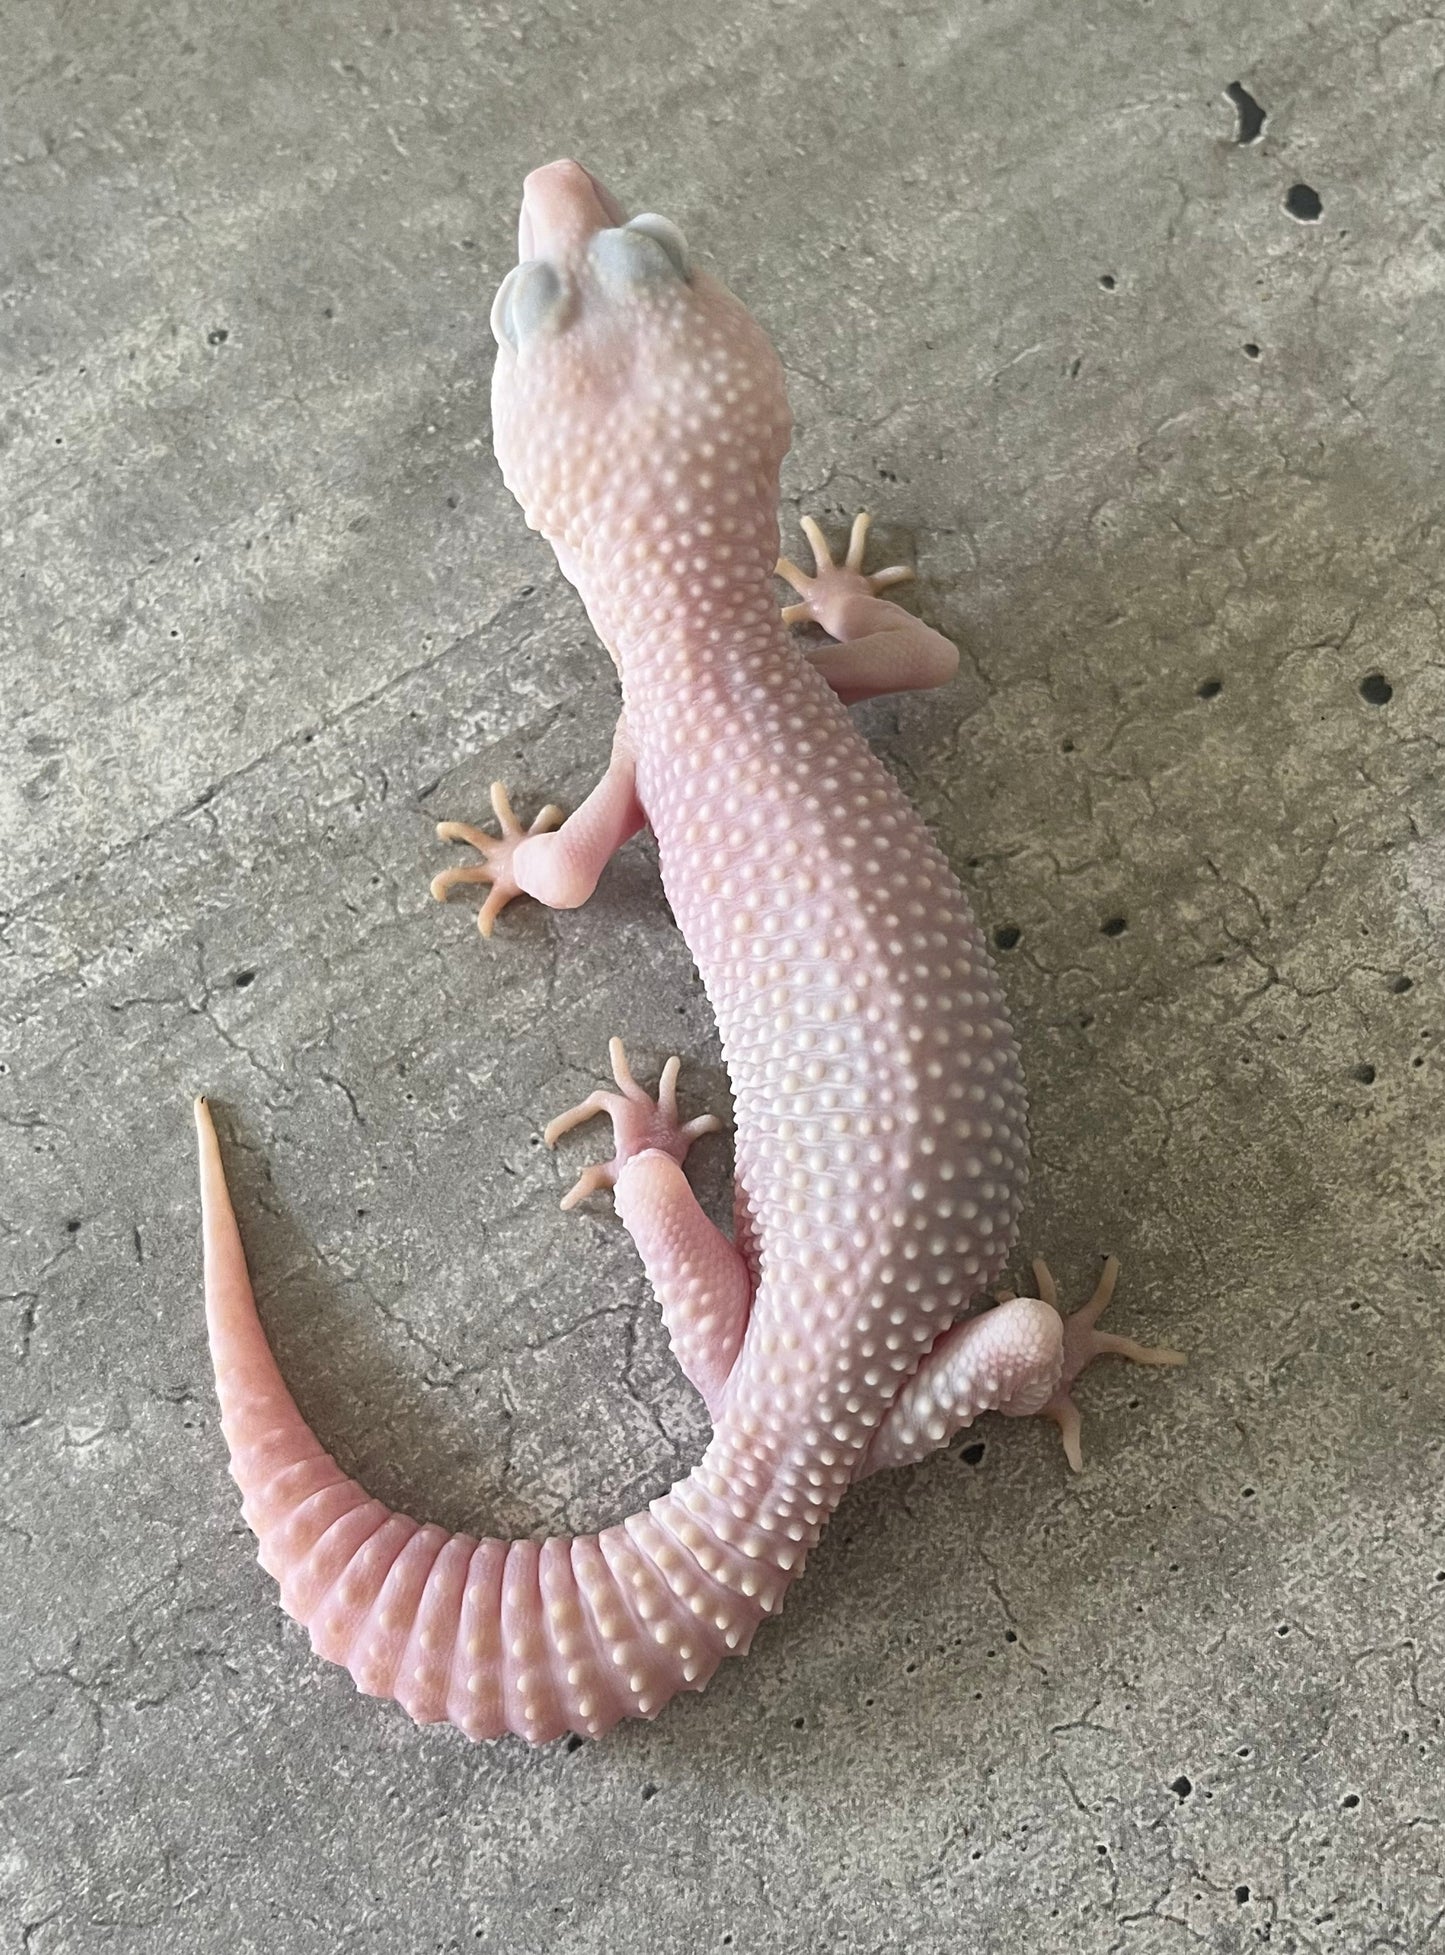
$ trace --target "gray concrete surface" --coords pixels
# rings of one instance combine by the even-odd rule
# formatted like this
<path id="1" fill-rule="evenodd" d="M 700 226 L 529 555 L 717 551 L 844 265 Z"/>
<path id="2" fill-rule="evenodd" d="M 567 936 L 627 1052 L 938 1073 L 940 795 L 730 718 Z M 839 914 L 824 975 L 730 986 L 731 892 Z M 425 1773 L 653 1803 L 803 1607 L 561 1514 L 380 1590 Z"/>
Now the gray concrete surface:
<path id="1" fill-rule="evenodd" d="M 3 1579 L 0 1951 L 374 1951 L 1421 1951 L 1445 1945 L 1441 930 L 1445 913 L 1441 82 L 1445 25 L 1396 1 L 768 4 L 192 5 L 7 3 L 0 11 L 0 537 L 3 541 Z M 513 909 L 486 950 L 464 909 L 428 905 L 436 818 L 477 816 L 496 773 L 526 806 L 580 795 L 605 756 L 614 686 L 571 595 L 501 489 L 487 447 L 488 314 L 525 168 L 560 151 L 582 155 L 632 203 L 666 209 L 769 325 L 787 360 L 799 422 L 784 519 L 874 507 L 885 553 L 917 556 L 921 611 L 963 642 L 967 676 L 943 695 L 869 709 L 868 728 L 943 837 L 1001 952 L 1033 1091 L 1038 1169 L 1025 1232 L 1078 1290 L 1105 1248 L 1123 1255 L 1120 1326 L 1188 1347 L 1187 1372 L 1089 1378 L 1086 1477 L 1071 1483 L 1050 1432 L 1004 1426 L 851 1498 L 779 1623 L 704 1696 L 593 1749 L 474 1749 L 356 1696 L 280 1616 L 227 1482 L 202 1339 L 188 1094 L 217 1095 L 266 1317 L 301 1402 L 340 1457 L 384 1498 L 449 1523 L 520 1531 L 597 1524 L 660 1490 L 698 1450 L 704 1427 L 611 1212 L 555 1213 L 589 1138 L 550 1158 L 539 1125 L 594 1081 L 614 1028 L 650 1063 L 680 1048 L 693 1106 L 727 1105 L 709 1015 L 639 845 L 575 916 Z M 1226 86 L 1241 79 L 1269 115 L 1262 142 L 1241 146 Z M 724 1200 L 726 1145 L 698 1152 L 707 1199 Z M 1297 182 L 1318 192 L 1316 223 L 1284 208 Z"/>

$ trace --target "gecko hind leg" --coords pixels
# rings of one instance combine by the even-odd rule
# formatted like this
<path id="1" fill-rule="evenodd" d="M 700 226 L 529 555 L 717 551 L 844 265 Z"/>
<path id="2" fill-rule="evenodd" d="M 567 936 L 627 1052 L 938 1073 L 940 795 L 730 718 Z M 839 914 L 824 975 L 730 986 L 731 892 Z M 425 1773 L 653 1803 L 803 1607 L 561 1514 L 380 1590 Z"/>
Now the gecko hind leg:
<path id="1" fill-rule="evenodd" d="M 633 1076 L 620 1037 L 609 1040 L 609 1058 L 618 1092 L 598 1090 L 548 1123 L 542 1138 L 550 1148 L 567 1132 L 605 1112 L 612 1119 L 616 1152 L 611 1160 L 588 1167 L 561 1201 L 562 1209 L 570 1209 L 598 1189 L 615 1187 L 622 1169 L 636 1156 L 649 1151 L 661 1152 L 680 1166 L 697 1137 L 720 1130 L 722 1123 L 715 1115 L 701 1115 L 684 1124 L 679 1119 L 676 1084 L 681 1062 L 675 1055 L 668 1059 L 661 1074 L 656 1101 L 646 1093 Z"/>
<path id="2" fill-rule="evenodd" d="M 701 1115 L 683 1124 L 679 1118 L 676 1085 L 680 1062 L 675 1056 L 664 1065 L 655 1102 L 634 1080 L 620 1039 L 613 1037 L 608 1048 L 618 1093 L 600 1090 L 549 1123 L 543 1134 L 549 1147 L 569 1130 L 605 1112 L 612 1120 L 616 1150 L 612 1160 L 587 1167 L 560 1204 L 566 1210 L 601 1188 L 613 1188 L 618 1215 L 633 1239 L 658 1300 L 671 1345 L 681 1368 L 715 1413 L 746 1327 L 754 1287 L 745 1258 L 702 1211 L 681 1167 L 694 1140 L 722 1126 L 714 1115 Z"/>
<path id="3" fill-rule="evenodd" d="M 1058 1424 L 1069 1465 L 1075 1471 L 1082 1471 L 1081 1415 L 1071 1389 L 1084 1370 L 1098 1357 L 1112 1355 L 1143 1365 L 1173 1367 L 1186 1363 L 1184 1355 L 1169 1348 L 1144 1346 L 1126 1337 L 1099 1331 L 1096 1325 L 1113 1296 L 1120 1268 L 1117 1256 L 1108 1255 L 1091 1298 L 1070 1314 L 1060 1313 L 1063 1329 L 1063 1366 L 1056 1391 L 1037 1411 Z M 1032 1265 L 1040 1300 L 1058 1310 L 1057 1286 L 1046 1263 L 1039 1257 Z"/>
<path id="4" fill-rule="evenodd" d="M 1100 1331 L 1094 1327 L 1113 1294 L 1120 1266 L 1110 1255 L 1090 1301 L 1071 1314 L 1060 1313 L 1055 1282 L 1042 1258 L 1032 1264 L 1039 1294 L 1032 1298 L 1001 1291 L 996 1305 L 943 1331 L 888 1411 L 862 1461 L 856 1477 L 921 1460 L 984 1412 L 995 1411 L 1011 1417 L 1047 1416 L 1059 1426 L 1070 1467 L 1082 1471 L 1081 1416 L 1071 1393 L 1075 1381 L 1095 1358 L 1108 1354 L 1151 1365 L 1181 1365 L 1182 1355 Z"/>

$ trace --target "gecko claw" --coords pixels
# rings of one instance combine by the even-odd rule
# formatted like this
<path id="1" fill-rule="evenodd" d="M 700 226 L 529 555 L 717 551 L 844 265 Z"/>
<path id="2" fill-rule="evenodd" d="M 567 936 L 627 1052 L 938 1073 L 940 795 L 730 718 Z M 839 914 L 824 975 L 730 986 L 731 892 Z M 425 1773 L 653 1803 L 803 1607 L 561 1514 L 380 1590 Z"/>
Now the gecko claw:
<path id="1" fill-rule="evenodd" d="M 661 1073 L 656 1101 L 635 1081 L 620 1037 L 609 1040 L 609 1057 L 618 1093 L 600 1089 L 551 1120 L 543 1131 L 544 1142 L 552 1148 L 565 1133 L 605 1112 L 612 1120 L 616 1150 L 612 1160 L 588 1166 L 561 1201 L 562 1210 L 569 1210 L 601 1188 L 613 1188 L 623 1167 L 641 1152 L 661 1151 L 681 1165 L 694 1141 L 704 1134 L 721 1130 L 722 1123 L 715 1115 L 700 1115 L 685 1123 L 679 1122 L 676 1086 L 681 1061 L 675 1056 L 668 1059 Z"/>
<path id="2" fill-rule="evenodd" d="M 462 843 L 477 850 L 484 859 L 478 864 L 460 866 L 441 871 L 429 882 L 430 893 L 436 901 L 445 902 L 455 888 L 483 883 L 491 885 L 489 893 L 478 914 L 478 928 L 483 937 L 490 937 L 498 914 L 517 896 L 523 893 L 512 866 L 517 847 L 528 838 L 555 829 L 563 819 L 562 811 L 552 803 L 545 806 L 525 829 L 517 819 L 505 785 L 495 781 L 489 790 L 492 807 L 502 833 L 498 837 L 464 822 L 448 821 L 437 824 L 438 839 Z"/>

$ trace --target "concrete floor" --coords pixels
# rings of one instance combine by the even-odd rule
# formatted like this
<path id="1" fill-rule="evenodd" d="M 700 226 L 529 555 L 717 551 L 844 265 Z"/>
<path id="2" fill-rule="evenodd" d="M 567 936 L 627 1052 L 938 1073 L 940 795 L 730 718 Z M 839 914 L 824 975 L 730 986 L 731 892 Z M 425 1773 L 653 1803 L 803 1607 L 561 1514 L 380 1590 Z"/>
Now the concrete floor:
<path id="1" fill-rule="evenodd" d="M 1444 864 L 1442 23 L 1389 0 L 747 4 L 196 5 L 0 6 L 0 331 L 4 654 L 0 1224 L 4 1274 L 0 1951 L 1069 1951 L 1420 1951 L 1445 1946 L 1445 1365 L 1441 1351 Z M 705 1427 L 612 1213 L 556 1214 L 590 1136 L 548 1156 L 539 1125 L 595 1082 L 613 1029 L 650 1065 L 680 1049 L 694 1106 L 727 1106 L 710 1016 L 639 844 L 577 915 L 513 908 L 492 944 L 425 898 L 439 816 L 476 817 L 498 773 L 525 807 L 580 796 L 605 757 L 614 682 L 572 596 L 504 493 L 488 453 L 488 316 L 526 167 L 566 151 L 679 222 L 778 340 L 799 414 L 783 519 L 875 509 L 883 554 L 917 558 L 917 606 L 965 647 L 956 687 L 861 716 L 948 849 L 998 944 L 1033 1091 L 1037 1173 L 1023 1236 L 1079 1289 L 1106 1248 L 1124 1257 L 1119 1327 L 1188 1347 L 1186 1372 L 1089 1377 L 1086 1476 L 1071 1481 L 1049 1430 L 987 1421 L 949 1453 L 853 1495 L 777 1624 L 706 1693 L 592 1748 L 474 1748 L 357 1696 L 280 1615 L 227 1481 L 203 1342 L 188 1094 L 218 1096 L 263 1308 L 299 1400 L 341 1459 L 385 1499 L 449 1524 L 519 1531 L 592 1526 L 650 1498 L 698 1453 Z M 1239 143 L 1238 79 L 1268 115 L 1261 142 Z M 698 1151 L 706 1198 L 724 1200 L 726 1144 Z M 1285 208 L 1299 183 L 1321 200 L 1316 222 Z"/>

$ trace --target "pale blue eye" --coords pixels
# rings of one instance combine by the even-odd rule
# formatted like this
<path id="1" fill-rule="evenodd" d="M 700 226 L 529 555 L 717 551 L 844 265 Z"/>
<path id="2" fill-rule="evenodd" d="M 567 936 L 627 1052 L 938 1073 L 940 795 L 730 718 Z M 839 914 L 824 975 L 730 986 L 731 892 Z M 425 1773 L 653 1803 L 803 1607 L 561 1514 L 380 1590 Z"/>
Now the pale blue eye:
<path id="1" fill-rule="evenodd" d="M 630 220 L 625 229 L 630 232 L 644 235 L 660 246 L 672 262 L 679 276 L 686 280 L 690 278 L 692 267 L 689 249 L 684 235 L 672 221 L 656 213 L 642 213 Z"/>
<path id="2" fill-rule="evenodd" d="M 633 219 L 627 226 L 602 230 L 592 239 L 591 252 L 595 268 L 604 284 L 624 289 L 674 283 L 690 276 L 691 265 L 686 243 L 680 231 L 665 218 L 649 214 Z"/>
<path id="3" fill-rule="evenodd" d="M 494 300 L 490 317 L 491 329 L 498 342 L 518 351 L 522 343 L 559 319 L 563 309 L 564 293 L 561 279 L 551 265 L 542 260 L 529 260 L 513 268 L 501 285 Z"/>

